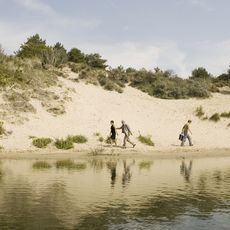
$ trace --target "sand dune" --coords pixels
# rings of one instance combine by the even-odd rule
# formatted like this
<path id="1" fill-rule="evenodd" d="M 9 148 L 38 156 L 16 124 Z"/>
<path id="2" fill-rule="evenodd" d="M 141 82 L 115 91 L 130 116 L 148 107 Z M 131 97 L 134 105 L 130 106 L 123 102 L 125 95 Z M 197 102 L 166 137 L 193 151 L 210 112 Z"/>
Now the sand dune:
<path id="1" fill-rule="evenodd" d="M 203 121 L 198 118 L 194 115 L 194 111 L 198 106 L 202 106 L 207 115 L 210 116 L 216 112 L 230 112 L 230 95 L 214 94 L 210 99 L 169 100 L 157 99 L 135 89 L 127 86 L 122 94 L 115 92 L 106 91 L 97 86 L 83 83 L 75 83 L 68 79 L 60 78 L 60 81 L 64 87 L 73 89 L 69 94 L 73 101 L 66 102 L 66 113 L 55 117 L 43 109 L 39 101 L 33 99 L 31 102 L 38 112 L 35 114 L 27 114 L 29 121 L 21 125 L 15 125 L 6 123 L 6 128 L 13 131 L 13 134 L 6 138 L 0 139 L 0 144 L 7 150 L 31 150 L 35 149 L 31 144 L 31 140 L 29 136 L 58 138 L 73 134 L 83 134 L 89 139 L 88 143 L 83 145 L 76 145 L 76 150 L 85 150 L 95 148 L 101 145 L 93 133 L 99 132 L 105 137 L 109 134 L 110 128 L 109 120 L 114 119 L 116 126 L 119 126 L 121 120 L 125 120 L 129 125 L 134 134 L 132 137 L 133 141 L 137 142 L 136 151 L 144 152 L 149 151 L 153 147 L 147 147 L 137 141 L 139 130 L 142 135 L 151 135 L 156 145 L 153 149 L 160 150 L 173 150 L 180 148 L 178 138 L 178 136 L 184 123 L 189 119 L 193 121 L 191 127 L 193 133 L 193 137 L 194 146 L 190 149 L 201 149 L 230 148 L 230 127 L 226 127 L 230 123 L 230 119 L 222 118 L 219 122 L 215 123 L 207 120 Z M 118 143 L 122 144 L 122 135 L 120 132 L 118 138 Z M 75 77 L 73 73 L 70 73 L 69 78 Z M 54 91 L 61 90 L 57 88 L 53 88 Z M 54 148 L 50 146 L 50 151 Z"/>

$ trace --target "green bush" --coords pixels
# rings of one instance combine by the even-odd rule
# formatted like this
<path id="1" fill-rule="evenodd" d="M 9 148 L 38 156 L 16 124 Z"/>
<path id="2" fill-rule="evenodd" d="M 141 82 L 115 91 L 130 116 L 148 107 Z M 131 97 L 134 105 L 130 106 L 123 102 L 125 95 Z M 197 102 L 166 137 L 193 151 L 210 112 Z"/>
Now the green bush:
<path id="1" fill-rule="evenodd" d="M 56 148 L 66 150 L 73 148 L 74 148 L 74 146 L 72 140 L 71 140 L 67 138 L 68 139 L 56 139 L 55 143 L 54 143 L 56 147 Z"/>
<path id="2" fill-rule="evenodd" d="M 219 113 L 215 113 L 208 119 L 215 122 L 218 122 L 220 120 L 220 116 Z"/>
<path id="3" fill-rule="evenodd" d="M 76 63 L 81 63 L 85 62 L 85 57 L 84 53 L 82 53 L 79 49 L 75 48 L 72 48 L 68 53 L 68 61 Z"/>
<path id="4" fill-rule="evenodd" d="M 103 141 L 104 143 L 104 139 L 101 135 L 98 139 L 98 141 L 102 143 Z"/>
<path id="5" fill-rule="evenodd" d="M 44 161 L 38 161 L 34 163 L 32 167 L 35 169 L 48 169 L 52 167 L 48 162 Z"/>
<path id="6" fill-rule="evenodd" d="M 151 140 L 151 136 L 142 136 L 141 134 L 138 138 L 139 141 L 144 144 L 150 146 L 154 146 L 154 142 Z"/>
<path id="7" fill-rule="evenodd" d="M 32 143 L 35 147 L 40 148 L 46 148 L 48 145 L 49 144 L 53 141 L 52 140 L 51 138 L 36 138 L 34 139 L 33 139 Z"/>
<path id="8" fill-rule="evenodd" d="M 68 136 L 67 140 L 68 140 L 74 143 L 81 143 L 79 144 L 86 143 L 88 141 L 86 137 L 82 135 L 75 135 L 73 136 Z"/>
<path id="9" fill-rule="evenodd" d="M 56 162 L 56 168 L 61 169 L 73 169 L 82 170 L 86 168 L 86 164 L 84 163 L 76 163 L 72 160 L 68 159 L 70 160 L 60 160 Z"/>
<path id="10" fill-rule="evenodd" d="M 204 107 L 200 106 L 196 108 L 195 115 L 200 118 L 202 118 L 205 114 L 203 110 L 203 108 Z"/>
<path id="11" fill-rule="evenodd" d="M 5 133 L 6 131 L 4 127 L 3 128 L 4 122 L 0 121 L 0 135 L 6 134 Z"/>
<path id="12" fill-rule="evenodd" d="M 222 112 L 224 113 L 221 113 L 220 117 L 221 115 L 221 117 L 230 118 L 230 112 Z"/>

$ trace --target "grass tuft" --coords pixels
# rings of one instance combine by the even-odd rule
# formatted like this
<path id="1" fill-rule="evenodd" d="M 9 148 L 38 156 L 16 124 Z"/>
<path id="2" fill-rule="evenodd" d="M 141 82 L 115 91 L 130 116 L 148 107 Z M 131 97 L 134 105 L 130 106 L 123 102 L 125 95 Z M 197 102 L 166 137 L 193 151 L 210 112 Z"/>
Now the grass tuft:
<path id="1" fill-rule="evenodd" d="M 220 117 L 221 115 L 221 117 L 230 118 L 230 112 L 222 112 L 224 113 L 221 113 Z"/>
<path id="2" fill-rule="evenodd" d="M 32 143 L 35 147 L 40 148 L 46 148 L 48 145 L 49 144 L 53 141 L 52 140 L 51 138 L 36 138 L 34 139 L 33 139 Z"/>
<path id="3" fill-rule="evenodd" d="M 101 135 L 98 139 L 98 141 L 102 143 L 103 141 L 104 143 L 104 139 Z"/>
<path id="4" fill-rule="evenodd" d="M 61 169 L 73 169 L 82 170 L 86 168 L 86 163 L 76 163 L 72 160 L 68 159 L 69 160 L 60 160 L 56 162 L 56 168 Z"/>
<path id="5" fill-rule="evenodd" d="M 55 143 L 53 144 L 57 147 L 55 148 L 66 150 L 73 148 L 74 148 L 74 146 L 72 140 L 68 139 L 69 138 L 65 139 L 61 138 L 63 139 L 56 139 Z"/>
<path id="6" fill-rule="evenodd" d="M 200 118 L 202 118 L 205 114 L 203 110 L 203 108 L 204 107 L 201 106 L 197 107 L 195 111 L 195 115 Z"/>
<path id="7" fill-rule="evenodd" d="M 88 141 L 86 137 L 82 135 L 75 135 L 73 136 L 68 136 L 67 139 L 68 140 L 74 143 L 77 143 L 82 144 L 87 142 Z"/>
<path id="8" fill-rule="evenodd" d="M 140 135 L 138 138 L 139 141 L 144 144 L 150 146 L 154 146 L 155 145 L 153 141 L 151 140 L 151 136 L 144 136 Z"/>
<path id="9" fill-rule="evenodd" d="M 220 116 L 219 113 L 215 113 L 208 119 L 215 122 L 218 122 L 220 120 Z"/>
<path id="10" fill-rule="evenodd" d="M 34 169 L 48 169 L 52 167 L 48 162 L 44 161 L 38 161 L 34 163 L 33 166 Z"/>

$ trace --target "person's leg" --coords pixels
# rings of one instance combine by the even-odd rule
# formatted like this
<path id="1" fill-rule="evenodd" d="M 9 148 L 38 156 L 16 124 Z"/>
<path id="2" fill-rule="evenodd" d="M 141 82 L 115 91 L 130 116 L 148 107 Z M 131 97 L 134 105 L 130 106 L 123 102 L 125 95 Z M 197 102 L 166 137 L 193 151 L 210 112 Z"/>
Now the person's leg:
<path id="1" fill-rule="evenodd" d="M 181 146 L 184 146 L 184 144 L 187 138 L 187 135 L 184 135 L 183 139 L 181 143 Z"/>
<path id="2" fill-rule="evenodd" d="M 190 146 L 193 146 L 191 138 L 192 137 L 188 134 L 187 136 L 189 143 Z"/>
<path id="3" fill-rule="evenodd" d="M 132 145 L 133 145 L 134 148 L 135 144 L 134 143 L 130 141 L 129 136 L 127 136 L 127 142 L 128 142 Z"/>
<path id="4" fill-rule="evenodd" d="M 123 141 L 123 147 L 127 147 L 126 146 L 127 135 L 125 133 Z"/>

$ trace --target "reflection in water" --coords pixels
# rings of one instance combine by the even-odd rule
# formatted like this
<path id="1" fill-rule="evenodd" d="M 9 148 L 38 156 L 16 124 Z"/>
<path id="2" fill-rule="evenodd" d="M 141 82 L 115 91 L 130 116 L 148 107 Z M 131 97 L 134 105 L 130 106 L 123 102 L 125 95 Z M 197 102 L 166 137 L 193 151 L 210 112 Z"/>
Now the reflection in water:
<path id="1" fill-rule="evenodd" d="M 0 223 L 1 229 L 36 229 L 92 230 L 139 229 L 173 229 L 177 230 L 188 229 L 229 230 L 230 198 L 230 158 L 220 160 L 196 160 L 193 165 L 193 161 L 154 161 L 154 166 L 148 170 L 141 171 L 139 167 L 141 160 L 123 160 L 113 159 L 107 160 L 91 159 L 87 164 L 92 166 L 83 171 L 70 171 L 52 169 L 48 171 L 34 171 L 31 166 L 34 162 L 26 161 L 3 161 L 4 176 L 0 184 Z M 178 164 L 180 164 L 180 174 L 178 170 Z"/>
<path id="2" fill-rule="evenodd" d="M 107 167 L 110 171 L 111 177 L 111 186 L 114 187 L 116 179 L 117 174 L 116 176 L 117 161 L 111 161 L 107 162 Z"/>
<path id="3" fill-rule="evenodd" d="M 186 164 L 184 160 L 182 160 L 180 168 L 180 172 L 183 177 L 184 177 L 187 182 L 189 182 L 191 174 L 192 168 L 192 160 L 189 161 L 189 165 Z"/>
<path id="4" fill-rule="evenodd" d="M 128 165 L 127 166 L 127 161 L 125 160 L 123 160 L 124 172 L 123 170 L 122 179 L 122 184 L 124 188 L 129 182 L 130 182 L 131 178 L 132 175 L 130 170 L 131 166 L 133 166 L 135 164 L 135 160 L 134 160 Z"/>

